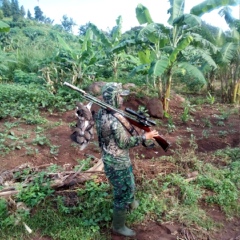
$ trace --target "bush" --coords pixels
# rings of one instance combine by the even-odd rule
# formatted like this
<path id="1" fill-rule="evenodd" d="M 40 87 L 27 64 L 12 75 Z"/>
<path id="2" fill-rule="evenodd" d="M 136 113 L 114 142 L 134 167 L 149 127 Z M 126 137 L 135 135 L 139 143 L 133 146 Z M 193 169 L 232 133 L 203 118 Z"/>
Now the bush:
<path id="1" fill-rule="evenodd" d="M 23 29 L 23 33 L 32 40 L 33 40 L 37 37 L 40 36 L 44 36 L 45 34 L 43 31 L 37 28 L 33 27 L 27 27 Z"/>
<path id="2" fill-rule="evenodd" d="M 4 199 L 0 199 L 0 229 L 1 229 L 8 226 L 13 224 L 14 222 L 14 218 L 13 216 L 9 214 L 6 200 Z"/>
<path id="3" fill-rule="evenodd" d="M 16 83 L 23 84 L 27 84 L 27 85 L 31 83 L 40 84 L 44 84 L 44 83 L 43 79 L 39 78 L 36 73 L 26 73 L 21 70 L 15 70 L 14 73 L 13 81 Z"/>

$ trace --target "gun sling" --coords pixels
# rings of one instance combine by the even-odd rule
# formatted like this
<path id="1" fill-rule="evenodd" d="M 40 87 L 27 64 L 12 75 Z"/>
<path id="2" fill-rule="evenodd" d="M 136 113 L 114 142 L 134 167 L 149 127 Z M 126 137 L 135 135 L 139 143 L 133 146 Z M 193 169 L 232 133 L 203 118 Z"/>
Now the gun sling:
<path id="1" fill-rule="evenodd" d="M 129 122 L 126 118 L 119 113 L 112 111 L 109 112 L 114 116 L 114 117 L 118 119 L 118 120 L 126 129 L 132 136 L 138 136 L 139 134 L 136 130 Z M 142 145 L 145 147 L 150 148 L 154 147 L 155 144 L 153 143 L 149 145 L 147 145 L 145 141 L 144 139 Z"/>

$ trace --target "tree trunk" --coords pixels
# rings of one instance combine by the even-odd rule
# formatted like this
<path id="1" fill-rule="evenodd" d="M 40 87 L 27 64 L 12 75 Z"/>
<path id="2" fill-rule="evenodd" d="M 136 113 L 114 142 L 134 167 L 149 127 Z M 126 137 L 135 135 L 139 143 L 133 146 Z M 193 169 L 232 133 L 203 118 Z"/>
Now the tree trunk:
<path id="1" fill-rule="evenodd" d="M 166 112 L 170 111 L 169 110 L 169 108 L 170 94 L 171 88 L 172 76 L 170 73 L 166 86 L 166 91 L 164 95 L 163 104 L 163 110 Z"/>
<path id="2" fill-rule="evenodd" d="M 208 74 L 208 84 L 207 89 L 210 93 L 214 92 L 214 87 L 213 83 L 215 80 L 215 73 L 216 72 L 212 71 Z"/>
<path id="3" fill-rule="evenodd" d="M 163 108 L 164 110 L 164 101 L 163 90 L 163 86 L 161 77 L 157 77 L 156 81 L 157 79 L 157 86 L 154 87 L 157 87 L 158 93 L 158 97 L 161 102 L 162 102 Z"/>
<path id="4" fill-rule="evenodd" d="M 233 103 L 238 104 L 239 106 L 240 102 L 240 78 L 237 83 L 236 81 L 235 87 L 234 85 L 233 98 Z"/>

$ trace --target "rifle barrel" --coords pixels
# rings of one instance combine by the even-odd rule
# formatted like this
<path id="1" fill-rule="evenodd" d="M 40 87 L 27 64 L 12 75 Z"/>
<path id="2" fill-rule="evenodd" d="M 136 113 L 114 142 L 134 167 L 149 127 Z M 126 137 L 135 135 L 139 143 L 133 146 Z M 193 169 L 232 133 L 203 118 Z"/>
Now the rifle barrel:
<path id="1" fill-rule="evenodd" d="M 82 97 L 96 104 L 104 109 L 111 110 L 120 114 L 125 117 L 134 125 L 139 127 L 144 130 L 148 132 L 151 131 L 149 124 L 153 125 L 157 124 L 153 121 L 146 118 L 146 117 L 139 114 L 133 110 L 126 108 L 125 111 L 119 110 L 108 104 L 99 100 L 99 99 L 87 93 L 83 90 L 65 81 L 63 85 L 65 85 L 79 92 L 83 95 Z M 166 152 L 169 147 L 170 145 L 163 137 L 159 136 L 154 139 L 158 142 L 158 143 Z"/>
<path id="2" fill-rule="evenodd" d="M 137 112 L 129 108 L 125 108 L 125 110 L 126 112 L 131 114 L 137 117 L 137 118 L 142 120 L 146 122 L 146 123 L 151 125 L 154 126 L 156 125 L 155 121 L 149 119 L 145 116 L 140 114 Z"/>
<path id="3" fill-rule="evenodd" d="M 124 111 L 117 109 L 110 105 L 106 103 L 101 101 L 97 98 L 87 93 L 83 90 L 65 81 L 63 85 L 65 85 L 83 94 L 83 96 L 82 97 L 92 102 L 97 104 L 99 106 L 105 109 L 113 110 L 113 111 L 117 112 L 122 115 L 135 121 L 138 121 L 137 117 Z"/>

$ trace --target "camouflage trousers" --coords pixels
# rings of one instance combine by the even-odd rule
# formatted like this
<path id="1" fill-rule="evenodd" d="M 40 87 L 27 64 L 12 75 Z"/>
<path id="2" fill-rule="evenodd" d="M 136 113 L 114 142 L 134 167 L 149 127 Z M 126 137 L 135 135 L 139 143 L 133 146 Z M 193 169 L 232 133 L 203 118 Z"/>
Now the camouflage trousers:
<path id="1" fill-rule="evenodd" d="M 112 167 L 104 163 L 104 167 L 105 173 L 108 179 L 112 185 L 113 186 L 114 208 L 123 210 L 124 209 L 129 209 L 130 204 L 132 203 L 134 199 L 135 187 L 135 183 L 134 176 L 132 170 L 132 165 L 128 168 L 121 170 L 116 170 Z"/>

